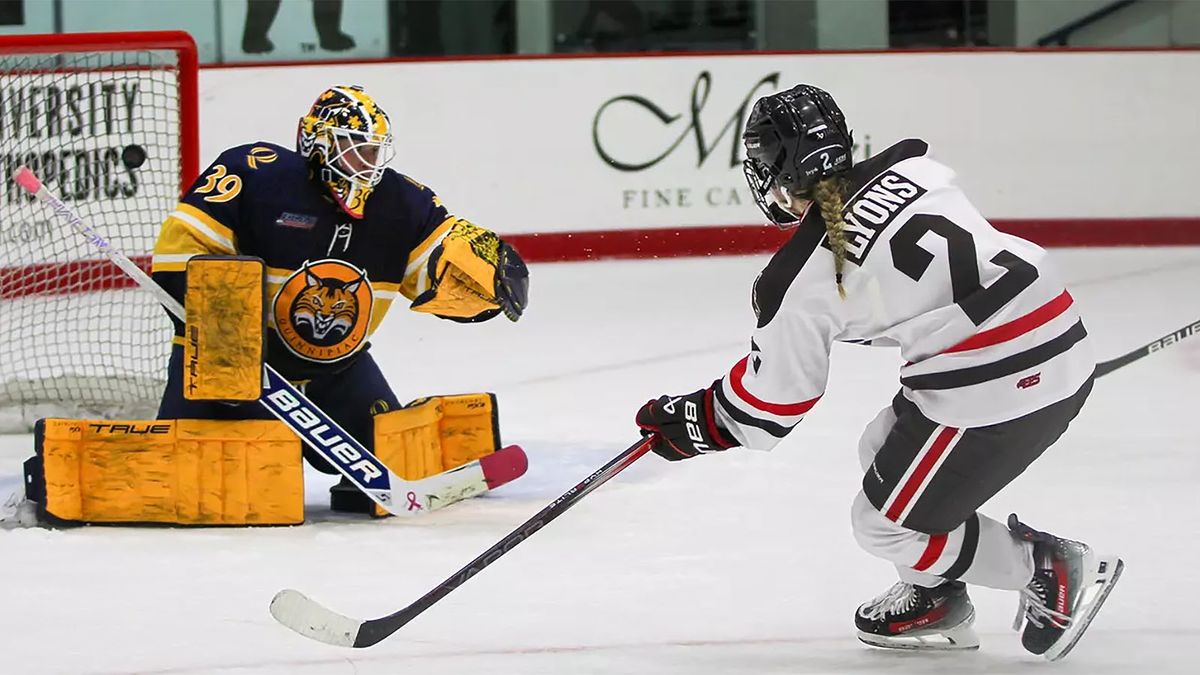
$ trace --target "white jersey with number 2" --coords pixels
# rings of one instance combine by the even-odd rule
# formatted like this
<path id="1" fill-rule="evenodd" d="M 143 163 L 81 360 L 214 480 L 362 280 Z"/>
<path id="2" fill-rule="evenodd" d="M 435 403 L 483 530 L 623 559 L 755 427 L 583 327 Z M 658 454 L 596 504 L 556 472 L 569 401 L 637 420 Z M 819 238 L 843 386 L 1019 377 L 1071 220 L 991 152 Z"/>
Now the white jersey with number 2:
<path id="1" fill-rule="evenodd" d="M 717 418 L 747 448 L 772 448 L 814 406 L 826 390 L 831 344 L 839 341 L 898 347 L 905 362 L 898 372 L 902 393 L 933 421 L 954 427 L 979 427 L 1015 419 L 1073 395 L 1093 373 L 1096 363 L 1074 301 L 1042 248 L 994 229 L 954 184 L 954 171 L 928 157 L 928 144 L 910 138 L 857 165 L 844 175 L 850 180 L 845 212 L 847 250 L 843 281 L 846 295 L 843 300 L 836 289 L 834 260 L 817 207 L 810 208 L 790 239 L 773 257 L 755 282 L 753 297 L 757 323 L 748 353 L 715 386 Z"/>

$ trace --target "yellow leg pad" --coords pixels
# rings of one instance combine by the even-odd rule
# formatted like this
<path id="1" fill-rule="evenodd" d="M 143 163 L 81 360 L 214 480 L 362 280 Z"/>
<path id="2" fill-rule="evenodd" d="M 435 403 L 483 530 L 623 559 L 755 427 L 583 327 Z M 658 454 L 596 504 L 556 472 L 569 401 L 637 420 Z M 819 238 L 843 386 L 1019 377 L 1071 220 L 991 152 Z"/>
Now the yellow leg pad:
<path id="1" fill-rule="evenodd" d="M 187 265 L 186 305 L 188 309 L 184 343 L 184 398 L 191 400 L 255 401 L 261 394 L 261 388 L 265 338 L 265 267 L 262 259 L 249 257 L 207 255 L 191 257 Z"/>
<path id="2" fill-rule="evenodd" d="M 441 408 L 435 397 L 410 404 L 404 408 L 376 415 L 373 420 L 376 453 L 382 462 L 406 480 L 416 480 L 443 471 L 440 441 L 438 431 L 441 418 Z"/>
<path id="3" fill-rule="evenodd" d="M 374 416 L 375 452 L 382 462 L 406 480 L 416 480 L 454 468 L 494 452 L 499 446 L 498 410 L 494 394 L 488 393 L 468 394 L 430 397 L 416 400 L 400 409 Z M 382 516 L 387 513 L 375 505 L 375 515 Z"/>
<path id="4" fill-rule="evenodd" d="M 31 494 L 51 517 L 65 521 L 92 523 L 160 523 L 190 525 L 279 525 L 303 523 L 303 480 L 300 441 L 284 424 L 273 420 L 222 421 L 200 420 L 156 421 L 101 421 L 50 419 L 40 421 L 36 431 L 37 457 L 25 466 Z"/>
<path id="5" fill-rule="evenodd" d="M 456 467 L 492 453 L 499 447 L 498 413 L 494 394 L 486 393 L 442 396 L 443 415 L 440 426 L 443 460 L 445 469 Z"/>

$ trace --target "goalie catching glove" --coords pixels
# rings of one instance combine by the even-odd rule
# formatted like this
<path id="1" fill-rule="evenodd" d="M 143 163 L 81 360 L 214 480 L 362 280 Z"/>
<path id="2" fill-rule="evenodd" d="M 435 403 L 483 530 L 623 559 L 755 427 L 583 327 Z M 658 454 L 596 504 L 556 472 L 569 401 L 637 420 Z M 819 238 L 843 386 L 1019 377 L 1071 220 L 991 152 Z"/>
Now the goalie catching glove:
<path id="1" fill-rule="evenodd" d="M 430 287 L 414 299 L 410 309 L 461 322 L 474 322 L 487 320 L 502 312 L 512 321 L 518 321 L 527 304 L 528 284 L 528 269 L 516 250 L 492 232 L 461 219 L 454 224 L 427 261 Z"/>
<path id="2" fill-rule="evenodd" d="M 681 396 L 663 396 L 647 402 L 637 413 L 636 421 L 643 434 L 652 438 L 651 450 L 667 460 L 674 461 L 695 457 L 700 454 L 725 450 L 738 445 L 737 441 L 725 430 L 719 426 L 715 416 L 712 387 Z"/>

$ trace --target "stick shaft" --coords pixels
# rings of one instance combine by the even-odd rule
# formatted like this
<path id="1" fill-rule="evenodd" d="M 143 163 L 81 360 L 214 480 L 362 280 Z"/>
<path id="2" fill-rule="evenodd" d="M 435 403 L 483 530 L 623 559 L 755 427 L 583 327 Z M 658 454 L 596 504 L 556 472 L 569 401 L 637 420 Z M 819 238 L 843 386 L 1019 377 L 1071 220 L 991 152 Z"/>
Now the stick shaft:
<path id="1" fill-rule="evenodd" d="M 401 628 L 423 612 L 576 504 L 591 492 L 618 474 L 647 453 L 651 447 L 649 439 L 642 439 L 625 450 L 526 521 L 436 587 L 404 609 L 382 618 L 366 621 L 360 628 L 355 641 L 354 647 L 366 647 L 377 643 Z"/>
<path id="2" fill-rule="evenodd" d="M 37 189 L 33 191 L 38 199 L 49 206 L 59 216 L 97 248 L 100 252 L 136 282 L 138 286 L 154 295 L 156 300 L 174 316 L 181 321 L 185 319 L 185 309 L 179 302 L 157 283 L 142 269 L 84 221 L 78 213 L 64 203 L 43 184 L 37 181 Z M 28 180 L 28 176 L 23 176 L 24 180 Z"/>
<path id="3" fill-rule="evenodd" d="M 1150 354 L 1175 344 L 1187 338 L 1200 333 L 1200 321 L 1196 321 L 1186 326 L 1167 334 L 1139 348 L 1121 356 L 1098 364 L 1095 373 L 1097 377 L 1102 376 L 1140 359 Z"/>

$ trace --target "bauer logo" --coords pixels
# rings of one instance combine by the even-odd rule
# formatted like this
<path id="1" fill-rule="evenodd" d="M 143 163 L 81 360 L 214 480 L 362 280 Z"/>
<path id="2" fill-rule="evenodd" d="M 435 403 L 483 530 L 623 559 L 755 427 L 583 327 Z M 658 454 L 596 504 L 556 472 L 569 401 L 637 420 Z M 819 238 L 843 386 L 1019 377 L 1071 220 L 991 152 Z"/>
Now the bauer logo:
<path id="1" fill-rule="evenodd" d="M 1154 352 L 1174 344 L 1195 334 L 1200 333 L 1200 322 L 1196 322 L 1176 332 L 1150 344 L 1148 348 L 1148 352 Z"/>
<path id="2" fill-rule="evenodd" d="M 360 446 L 329 421 L 323 418 L 323 414 L 303 402 L 286 389 L 278 389 L 266 395 L 265 399 L 273 407 L 276 414 L 288 422 L 293 431 L 302 436 L 305 442 L 321 450 L 339 464 L 348 472 L 361 472 L 363 484 L 369 485 L 372 480 L 385 475 L 370 459 L 364 456 Z"/>
<path id="3" fill-rule="evenodd" d="M 298 357 L 315 362 L 334 362 L 350 356 L 365 343 L 373 305 L 373 291 L 364 271 L 342 260 L 325 259 L 303 264 L 300 269 L 292 273 L 281 286 L 273 301 L 273 316 L 278 335 L 286 347 Z"/>

